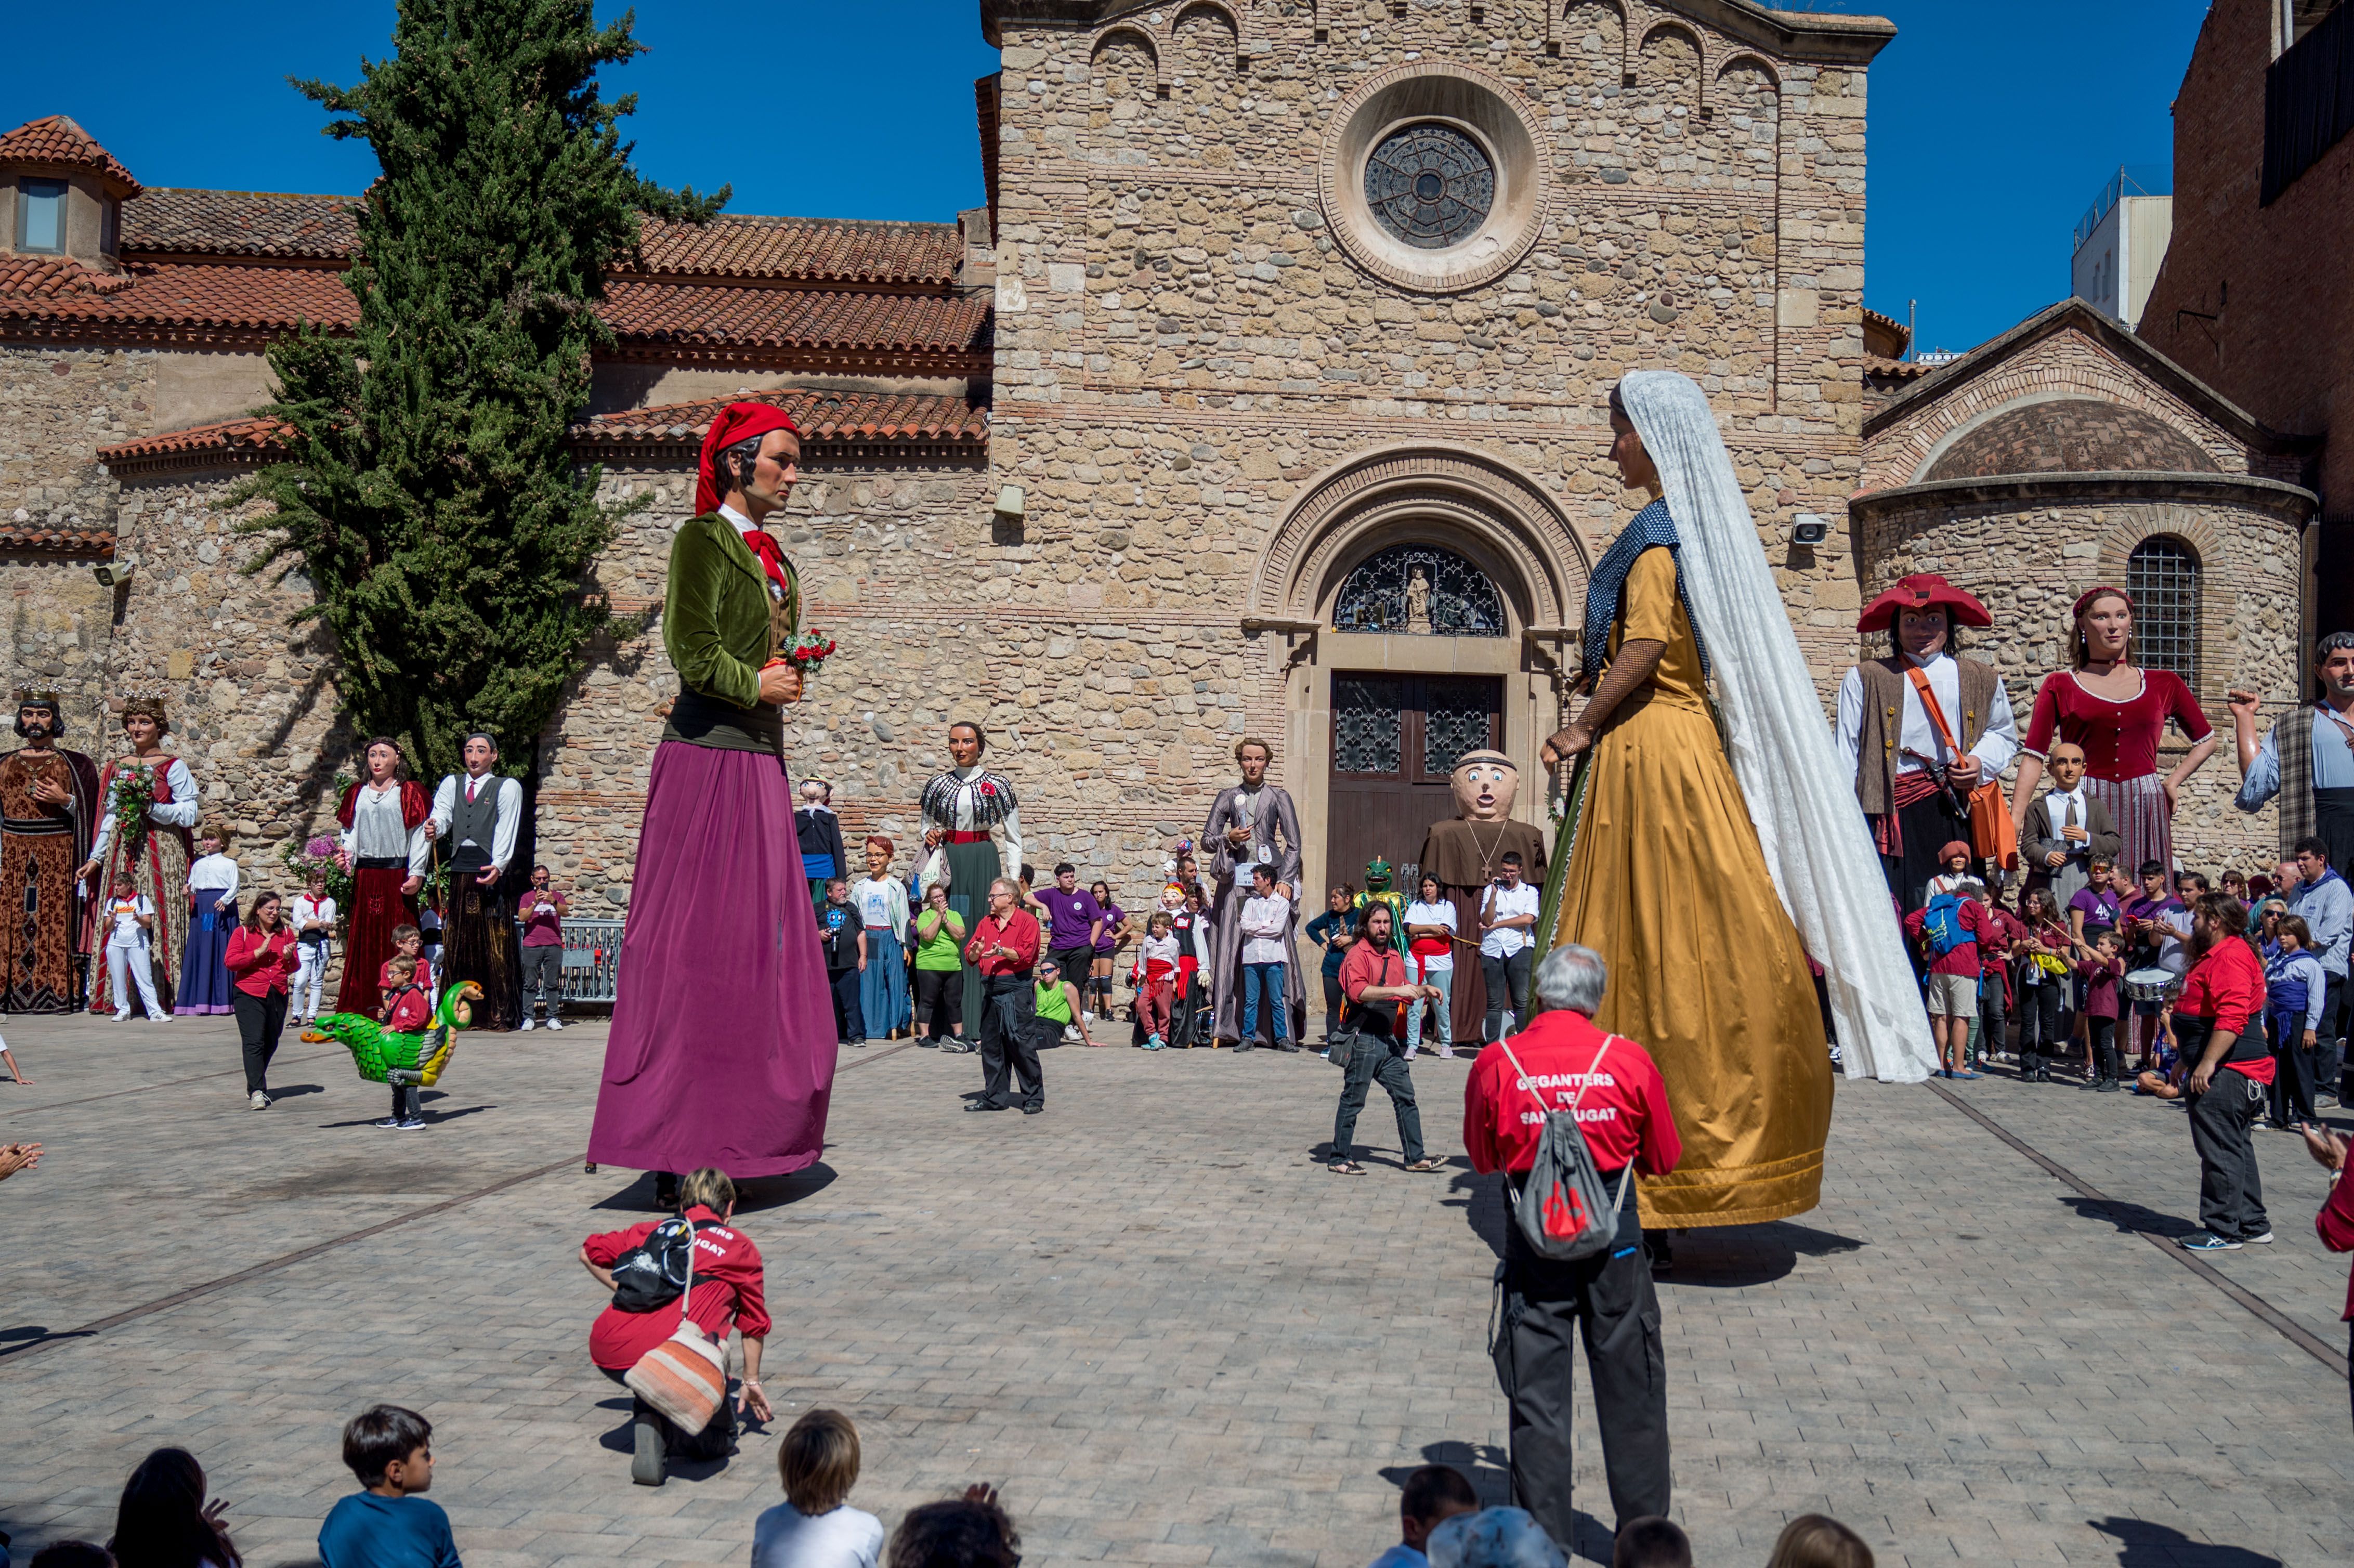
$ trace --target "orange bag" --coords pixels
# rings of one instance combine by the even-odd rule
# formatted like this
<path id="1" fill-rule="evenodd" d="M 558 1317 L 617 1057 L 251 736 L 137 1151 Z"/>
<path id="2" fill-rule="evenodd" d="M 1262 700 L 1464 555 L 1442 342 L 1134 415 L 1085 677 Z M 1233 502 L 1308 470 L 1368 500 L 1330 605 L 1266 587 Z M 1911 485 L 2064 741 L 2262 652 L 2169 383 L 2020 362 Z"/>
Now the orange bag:
<path id="1" fill-rule="evenodd" d="M 1999 779 L 1989 778 L 1972 789 L 1967 801 L 1973 850 L 1978 856 L 1991 860 L 2001 871 L 2014 870 L 2020 865 L 2016 827 Z M 1906 673 L 1949 755 L 1960 757 L 1963 753 L 1922 670 L 1911 666 Z"/>

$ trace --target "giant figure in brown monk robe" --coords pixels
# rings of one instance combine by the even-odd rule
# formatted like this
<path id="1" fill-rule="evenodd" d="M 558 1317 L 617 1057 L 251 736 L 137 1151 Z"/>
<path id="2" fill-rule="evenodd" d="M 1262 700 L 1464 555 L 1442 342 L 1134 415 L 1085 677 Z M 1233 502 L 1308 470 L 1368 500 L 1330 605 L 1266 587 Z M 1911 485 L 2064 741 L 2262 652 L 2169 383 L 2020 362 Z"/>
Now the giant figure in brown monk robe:
<path id="1" fill-rule="evenodd" d="M 1524 880 L 1542 887 L 1546 867 L 1545 838 L 1539 827 L 1510 819 L 1519 786 L 1518 767 L 1501 752 L 1483 749 L 1460 755 L 1450 775 L 1458 817 L 1432 826 L 1420 854 L 1419 874 L 1437 877 L 1457 912 L 1457 931 L 1449 1013 L 1451 1039 L 1478 1050 L 1488 1001 L 1479 957 L 1482 900 L 1487 888 L 1498 878 L 1500 858 L 1509 852 L 1520 855 Z"/>

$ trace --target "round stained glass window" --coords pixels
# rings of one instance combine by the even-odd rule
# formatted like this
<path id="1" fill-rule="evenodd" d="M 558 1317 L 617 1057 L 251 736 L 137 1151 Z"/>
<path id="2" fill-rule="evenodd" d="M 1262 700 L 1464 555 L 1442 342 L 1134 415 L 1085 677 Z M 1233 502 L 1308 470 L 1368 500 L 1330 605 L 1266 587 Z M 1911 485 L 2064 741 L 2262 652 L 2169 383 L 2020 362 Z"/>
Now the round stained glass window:
<path id="1" fill-rule="evenodd" d="M 1453 127 L 1433 122 L 1406 125 L 1387 135 L 1371 153 L 1364 172 L 1365 198 L 1376 220 L 1393 236 L 1420 249 L 1445 249 L 1471 238 L 1484 224 L 1495 201 L 1495 170 L 1486 152 L 1474 139 Z"/>

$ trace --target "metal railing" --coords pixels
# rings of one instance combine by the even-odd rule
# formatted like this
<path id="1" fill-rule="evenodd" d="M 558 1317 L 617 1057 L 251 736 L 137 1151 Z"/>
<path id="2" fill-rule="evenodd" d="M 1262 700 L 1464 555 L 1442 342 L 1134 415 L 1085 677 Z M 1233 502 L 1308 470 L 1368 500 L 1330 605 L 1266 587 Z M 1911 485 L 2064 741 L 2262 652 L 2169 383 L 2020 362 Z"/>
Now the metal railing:
<path id="1" fill-rule="evenodd" d="M 563 920 L 562 995 L 565 1001 L 610 1005 L 615 1000 L 618 959 L 624 923 L 621 919 L 581 918 L 567 917 Z M 522 929 L 522 921 L 517 921 L 518 934 Z"/>
<path id="2" fill-rule="evenodd" d="M 2075 228 L 2072 250 L 2081 250 L 2089 237 L 2107 215 L 2124 197 L 2171 194 L 2171 168 L 2164 164 L 2121 165 L 2111 176 Z"/>

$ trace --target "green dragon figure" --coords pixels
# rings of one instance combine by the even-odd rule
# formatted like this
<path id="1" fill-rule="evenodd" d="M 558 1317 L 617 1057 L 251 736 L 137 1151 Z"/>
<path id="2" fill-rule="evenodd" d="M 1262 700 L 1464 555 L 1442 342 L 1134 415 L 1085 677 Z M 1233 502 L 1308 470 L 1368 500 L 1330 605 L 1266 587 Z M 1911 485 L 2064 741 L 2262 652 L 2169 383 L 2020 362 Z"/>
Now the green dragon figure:
<path id="1" fill-rule="evenodd" d="M 432 1025 L 420 1033 L 394 1033 L 364 1015 L 345 1013 L 323 1014 L 299 1036 L 304 1043 L 339 1043 L 353 1054 L 361 1079 L 370 1083 L 434 1086 L 452 1055 L 459 1031 L 471 1025 L 471 1003 L 481 999 L 483 991 L 474 981 L 459 981 L 444 990 Z"/>
<path id="2" fill-rule="evenodd" d="M 1399 892 L 1392 889 L 1393 870 L 1384 858 L 1377 856 L 1365 868 L 1365 890 L 1355 896 L 1353 903 L 1361 922 L 1366 911 L 1376 905 L 1387 907 L 1392 915 L 1394 938 L 1402 931 L 1406 898 Z"/>

